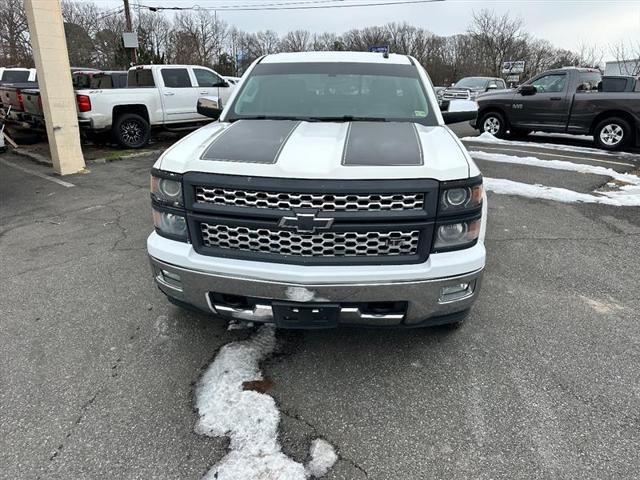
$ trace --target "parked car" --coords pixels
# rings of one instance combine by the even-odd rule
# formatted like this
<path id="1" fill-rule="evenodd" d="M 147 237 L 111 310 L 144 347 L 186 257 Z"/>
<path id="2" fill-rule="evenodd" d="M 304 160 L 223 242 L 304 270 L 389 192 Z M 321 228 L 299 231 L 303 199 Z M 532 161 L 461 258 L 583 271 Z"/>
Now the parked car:
<path id="1" fill-rule="evenodd" d="M 418 61 L 406 55 L 353 52 L 307 52 L 268 55 L 253 63 L 238 89 L 223 108 L 214 98 L 200 99 L 199 110 L 217 120 L 177 142 L 158 159 L 152 171 L 151 191 L 155 229 L 147 243 L 155 280 L 171 302 L 229 319 L 273 323 L 280 328 L 326 328 L 343 324 L 406 327 L 457 324 L 465 318 L 478 295 L 485 261 L 484 235 L 487 209 L 480 171 L 446 123 L 469 119 L 475 112 L 441 113 L 429 77 Z"/>
<path id="2" fill-rule="evenodd" d="M 9 69 L 19 71 L 20 78 L 28 78 L 23 81 L 6 82 L 0 85 L 0 108 L 6 111 L 10 111 L 7 119 L 12 122 L 26 123 L 30 117 L 25 115 L 24 106 L 24 92 L 29 90 L 32 95 L 38 92 L 38 84 L 37 73 L 35 69 Z M 94 70 L 78 67 L 71 67 L 71 72 L 79 71 Z M 7 70 L 4 71 L 3 77 L 7 75 Z M 15 73 L 11 78 L 18 78 Z M 25 74 L 28 70 L 28 76 Z"/>
<path id="3" fill-rule="evenodd" d="M 74 89 L 110 89 L 125 88 L 127 84 L 128 71 L 87 71 L 83 70 L 74 72 L 73 71 L 72 78 Z"/>
<path id="4" fill-rule="evenodd" d="M 503 79 L 495 77 L 465 77 L 444 90 L 441 95 L 442 99 L 441 106 L 443 110 L 447 109 L 450 101 L 454 99 L 463 100 L 474 100 L 482 93 L 498 90 L 503 90 L 507 89 L 507 85 Z"/>
<path id="5" fill-rule="evenodd" d="M 78 115 L 81 128 L 90 132 L 110 132 L 117 143 L 126 148 L 140 148 L 148 142 L 152 128 L 160 127 L 172 129 L 184 129 L 197 127 L 210 120 L 197 113 L 197 101 L 200 96 L 215 96 L 225 103 L 235 87 L 214 71 L 205 67 L 194 65 L 148 65 L 131 67 L 128 72 L 127 88 L 98 90 L 85 89 L 76 91 L 78 106 Z"/>
<path id="6" fill-rule="evenodd" d="M 125 88 L 127 80 L 128 71 L 77 70 L 72 73 L 72 80 L 74 89 L 87 89 L 98 90 L 120 88 Z M 23 107 L 22 120 L 37 129 L 41 129 L 45 128 L 44 112 L 39 89 L 30 89 L 26 90 L 22 90 Z"/>
<path id="7" fill-rule="evenodd" d="M 528 135 L 531 131 L 558 132 L 580 135 L 593 135 L 596 143 L 601 149 L 612 150 L 619 149 L 638 142 L 640 138 L 640 94 L 636 91 L 605 91 L 604 87 L 608 85 L 610 81 L 602 82 L 601 91 L 597 90 L 602 78 L 599 70 L 579 68 L 564 68 L 545 72 L 524 83 L 516 91 L 498 92 L 484 95 L 477 100 L 479 107 L 478 119 L 471 125 L 483 132 L 488 132 L 498 137 Z"/>
<path id="8" fill-rule="evenodd" d="M 29 82 L 15 83 L 6 83 L 0 86 L 0 106 L 5 112 L 9 112 L 6 119 L 11 122 L 23 122 L 25 121 L 23 113 L 23 91 L 30 89 L 37 88 L 37 81 L 27 81 Z"/>

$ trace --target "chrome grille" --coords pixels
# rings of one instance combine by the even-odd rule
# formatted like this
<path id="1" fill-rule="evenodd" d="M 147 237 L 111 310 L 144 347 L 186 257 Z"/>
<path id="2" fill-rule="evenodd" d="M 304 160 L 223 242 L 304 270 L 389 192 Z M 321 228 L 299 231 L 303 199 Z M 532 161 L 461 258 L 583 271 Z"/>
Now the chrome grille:
<path id="1" fill-rule="evenodd" d="M 263 228 L 252 228 L 214 224 L 200 223 L 203 245 L 239 251 L 256 252 L 307 257 L 390 256 L 413 255 L 418 253 L 419 231 L 357 232 L 338 232 L 300 233 L 284 230 L 275 230 Z"/>
<path id="2" fill-rule="evenodd" d="M 294 193 L 277 193 L 271 192 L 196 186 L 195 190 L 197 203 L 282 210 L 290 210 L 294 208 L 313 208 L 323 211 L 384 211 L 415 210 L 424 209 L 424 193 L 350 194 Z"/>
<path id="3" fill-rule="evenodd" d="M 471 97 L 470 96 L 469 92 L 447 92 L 442 96 L 446 99 L 468 99 Z"/>

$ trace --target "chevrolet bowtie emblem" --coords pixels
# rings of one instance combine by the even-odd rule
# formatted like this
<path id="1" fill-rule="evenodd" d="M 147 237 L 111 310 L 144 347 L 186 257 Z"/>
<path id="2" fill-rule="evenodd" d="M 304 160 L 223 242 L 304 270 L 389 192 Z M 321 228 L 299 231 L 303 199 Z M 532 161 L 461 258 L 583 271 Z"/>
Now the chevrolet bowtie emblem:
<path id="1" fill-rule="evenodd" d="M 334 222 L 334 218 L 319 218 L 313 213 L 296 213 L 294 217 L 283 217 L 280 221 L 278 226 L 282 227 L 295 229 L 297 232 L 314 233 L 318 230 L 325 230 L 330 228 Z"/>

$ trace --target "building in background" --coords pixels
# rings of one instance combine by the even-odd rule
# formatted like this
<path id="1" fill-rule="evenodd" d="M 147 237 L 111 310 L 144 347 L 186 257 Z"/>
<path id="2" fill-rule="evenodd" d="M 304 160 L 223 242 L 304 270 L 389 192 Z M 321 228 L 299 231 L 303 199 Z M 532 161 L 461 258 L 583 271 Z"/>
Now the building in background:
<path id="1" fill-rule="evenodd" d="M 606 63 L 604 75 L 623 75 L 640 76 L 640 58 L 633 60 L 611 61 Z"/>

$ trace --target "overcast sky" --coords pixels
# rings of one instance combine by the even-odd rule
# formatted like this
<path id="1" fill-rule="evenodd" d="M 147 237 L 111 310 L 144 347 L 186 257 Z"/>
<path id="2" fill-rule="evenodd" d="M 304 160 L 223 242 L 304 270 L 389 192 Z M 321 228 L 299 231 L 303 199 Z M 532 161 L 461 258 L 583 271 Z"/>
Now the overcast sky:
<path id="1" fill-rule="evenodd" d="M 306 29 L 316 32 L 329 31 L 339 33 L 350 29 L 393 22 L 407 22 L 427 29 L 439 35 L 448 35 L 464 32 L 471 18 L 472 10 L 486 8 L 500 13 L 508 12 L 525 20 L 527 30 L 536 37 L 549 40 L 558 47 L 576 49 L 580 42 L 597 42 L 605 46 L 623 39 L 640 40 L 640 0 L 595 0 L 446 0 L 441 2 L 416 5 L 406 5 L 289 11 L 233 12 L 218 12 L 228 23 L 247 31 L 271 29 L 281 33 L 294 29 Z M 259 3 L 276 3 L 275 0 L 129 0 L 134 10 L 137 2 L 144 5 L 177 6 L 183 7 L 197 5 L 204 7 L 224 4 Z M 122 5 L 122 0 L 87 0 L 109 8 Z M 379 3 L 384 0 L 368 0 Z"/>

